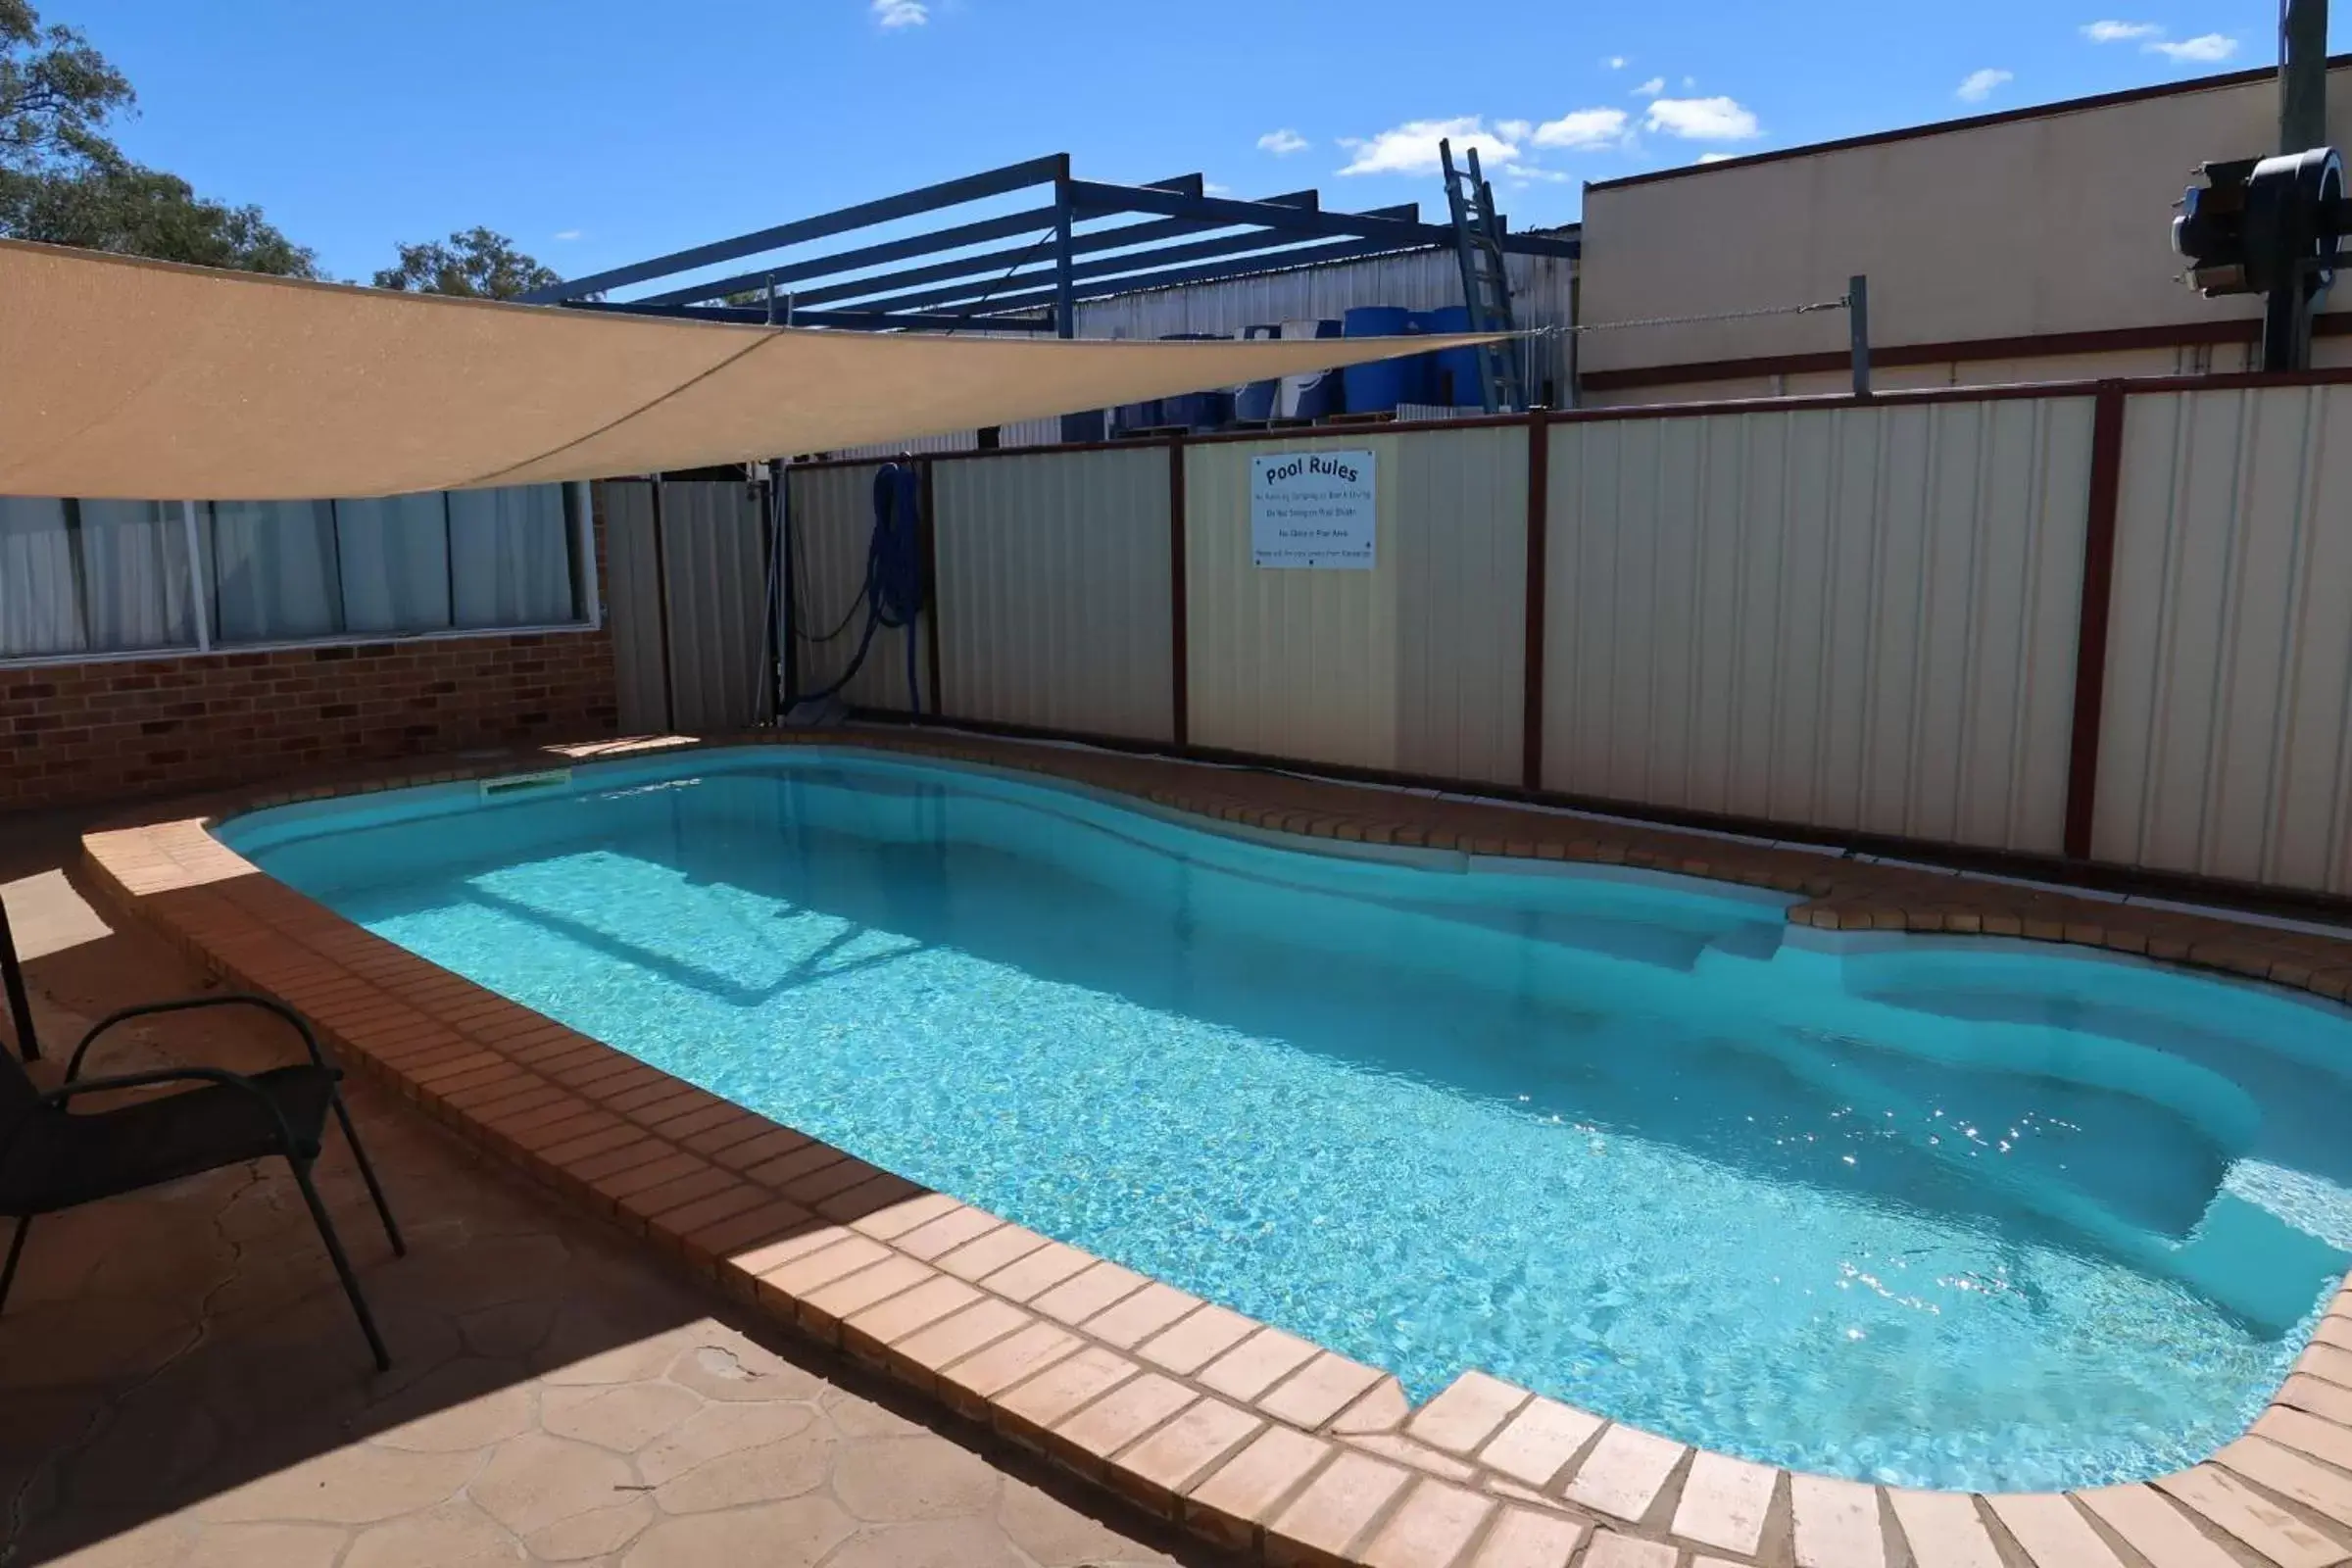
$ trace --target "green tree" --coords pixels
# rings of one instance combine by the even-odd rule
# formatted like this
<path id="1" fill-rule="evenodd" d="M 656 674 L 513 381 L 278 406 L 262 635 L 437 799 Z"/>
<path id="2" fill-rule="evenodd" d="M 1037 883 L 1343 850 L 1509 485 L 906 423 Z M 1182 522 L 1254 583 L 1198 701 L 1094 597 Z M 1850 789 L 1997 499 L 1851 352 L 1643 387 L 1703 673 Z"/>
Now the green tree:
<path id="1" fill-rule="evenodd" d="M 75 28 L 42 24 L 29 0 L 0 0 L 0 236 L 98 249 L 194 264 L 306 277 L 318 275 L 315 253 L 290 241 L 252 206 L 236 207 L 199 197 L 185 179 L 130 162 L 103 132 L 113 118 L 136 111 L 130 83 Z"/>
<path id="2" fill-rule="evenodd" d="M 16 176 L 0 173 L 0 235 L 218 268 L 303 277 L 318 277 L 315 253 L 290 241 L 253 206 L 232 207 L 199 197 L 180 177 L 114 157 L 71 172 Z"/>
<path id="3" fill-rule="evenodd" d="M 22 173 L 68 165 L 115 152 L 100 130 L 109 117 L 130 108 L 135 97 L 128 81 L 74 28 L 42 25 L 28 0 L 0 0 L 0 171 Z"/>
<path id="4" fill-rule="evenodd" d="M 374 272 L 372 282 L 379 288 L 505 300 L 561 280 L 558 273 L 515 248 L 508 237 L 481 226 L 450 234 L 449 240 L 397 245 L 398 265 Z"/>

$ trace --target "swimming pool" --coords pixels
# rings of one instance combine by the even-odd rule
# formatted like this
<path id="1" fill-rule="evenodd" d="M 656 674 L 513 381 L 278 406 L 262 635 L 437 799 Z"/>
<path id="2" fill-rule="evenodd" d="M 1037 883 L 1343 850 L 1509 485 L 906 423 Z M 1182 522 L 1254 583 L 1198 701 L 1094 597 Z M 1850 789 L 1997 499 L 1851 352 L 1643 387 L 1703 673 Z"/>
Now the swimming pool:
<path id="1" fill-rule="evenodd" d="M 1926 1487 L 2040 1491 L 2146 1477 L 2203 1458 L 2261 1409 L 2352 1252 L 2352 1019 L 2279 992 L 2009 942 L 1833 936 L 1786 926 L 1783 898 L 1676 879 L 1369 848 L 1346 858 L 1218 833 L 1039 780 L 837 751 L 754 749 L 603 767 L 493 804 L 470 783 L 278 808 L 235 819 L 220 836 L 264 868 L 393 941 L 682 1077 L 933 1187 L 1398 1374 L 1418 1398 L 1471 1366 L 1691 1444 L 1797 1468 Z"/>

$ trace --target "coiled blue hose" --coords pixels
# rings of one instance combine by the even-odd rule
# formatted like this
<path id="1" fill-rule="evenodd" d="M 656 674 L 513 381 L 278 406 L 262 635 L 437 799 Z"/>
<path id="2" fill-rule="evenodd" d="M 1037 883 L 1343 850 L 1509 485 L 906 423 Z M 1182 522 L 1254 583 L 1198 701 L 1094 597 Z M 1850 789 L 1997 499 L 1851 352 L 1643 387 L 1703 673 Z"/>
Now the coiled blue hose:
<path id="1" fill-rule="evenodd" d="M 910 465 L 886 464 L 877 470 L 873 486 L 874 524 L 870 535 L 863 591 L 867 619 L 857 651 L 837 680 L 807 699 L 817 700 L 836 695 L 858 673 L 878 629 L 905 629 L 909 710 L 918 714 L 922 710 L 916 673 L 917 656 L 916 620 L 923 607 L 925 585 L 920 541 L 920 476 Z"/>

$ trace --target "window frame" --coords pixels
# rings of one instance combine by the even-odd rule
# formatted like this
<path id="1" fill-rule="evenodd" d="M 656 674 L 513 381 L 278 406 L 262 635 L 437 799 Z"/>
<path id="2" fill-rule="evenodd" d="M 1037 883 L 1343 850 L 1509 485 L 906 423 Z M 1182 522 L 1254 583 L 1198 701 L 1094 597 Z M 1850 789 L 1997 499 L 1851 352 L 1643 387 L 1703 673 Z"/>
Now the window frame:
<path id="1" fill-rule="evenodd" d="M 196 641 L 143 649 L 0 656 L 0 671 L 86 664 L 167 662 L 253 653 L 275 653 L 314 649 L 414 644 L 597 632 L 604 629 L 604 606 L 597 568 L 593 487 L 589 481 L 564 481 L 575 589 L 583 618 L 541 624 L 436 629 L 418 632 L 341 632 L 319 637 L 279 640 L 221 642 L 215 639 L 213 591 L 205 579 L 207 558 L 195 501 L 178 502 L 188 559 L 188 584 Z M 72 545 L 77 592 L 86 566 L 78 536 Z M 67 507 L 77 510 L 79 498 L 62 498 Z"/>

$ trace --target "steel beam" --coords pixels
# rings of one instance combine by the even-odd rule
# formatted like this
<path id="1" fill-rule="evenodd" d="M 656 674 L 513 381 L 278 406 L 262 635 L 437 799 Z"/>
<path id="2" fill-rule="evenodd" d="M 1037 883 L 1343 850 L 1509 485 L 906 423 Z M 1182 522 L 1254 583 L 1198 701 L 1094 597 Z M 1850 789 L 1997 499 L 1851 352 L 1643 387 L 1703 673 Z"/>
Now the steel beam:
<path id="1" fill-rule="evenodd" d="M 1072 266 L 1072 280 L 1092 279 L 1217 258 L 1252 255 L 1242 270 L 1268 270 L 1286 264 L 1281 248 L 1301 246 L 1302 237 L 1262 231 L 1213 238 L 1187 244 L 1162 246 L 1135 254 L 1120 254 Z M 967 279 L 945 287 L 868 298 L 881 278 L 832 286 L 799 296 L 810 300 L 853 298 L 864 300 L 863 308 L 888 311 L 928 308 L 941 305 L 973 303 L 1053 280 L 1051 269 L 1007 272 L 998 270 L 984 279 Z M 1024 260 L 1037 252 L 1034 246 L 1029 251 L 1008 253 L 1006 261 Z"/>
<path id="2" fill-rule="evenodd" d="M 1052 332 L 1053 322 L 1035 319 L 1000 319 L 961 314 L 916 313 L 890 314 L 868 311 L 803 311 L 795 307 L 790 325 L 859 330 L 918 330 L 951 331 L 981 329 L 1014 332 Z M 642 316 L 735 324 L 767 324 L 765 308 L 687 305 L 655 305 L 633 302 L 566 301 L 563 309 L 605 314 Z"/>
<path id="3" fill-rule="evenodd" d="M 1301 249 L 1278 258 L 1261 257 L 1123 276 L 1074 285 L 1072 292 L 1073 303 L 1152 289 L 1219 281 L 1232 277 L 1261 274 L 1275 270 L 1363 259 L 1367 257 L 1432 248 L 1427 246 L 1399 247 L 1388 241 L 1355 239 Z M 985 306 L 989 312 L 1035 309 L 1052 303 L 1052 291 L 1041 289 L 1022 294 L 999 296 Z M 986 320 L 991 318 L 979 317 L 966 319 Z"/>
<path id="4" fill-rule="evenodd" d="M 1324 234 L 1387 235 L 1411 244 L 1437 242 L 1430 237 L 1450 233 L 1434 225 L 1396 220 L 1370 220 L 1354 214 L 1317 212 L 1308 214 L 1275 212 L 1264 203 L 1224 197 L 1191 197 L 1140 187 L 1072 179 L 1067 187 L 1074 208 L 1084 217 L 1136 213 L 1198 220 L 1213 220 L 1224 226 L 1286 226 L 1300 232 Z"/>
<path id="5" fill-rule="evenodd" d="M 1453 243 L 1451 227 L 1356 214 L 1323 212 L 1293 217 L 1286 223 L 1260 203 L 1225 198 L 1184 198 L 1139 186 L 1121 186 L 1074 179 L 1068 183 L 1071 197 L 1083 217 L 1121 212 L 1152 213 L 1168 217 L 1218 220 L 1227 225 L 1286 226 L 1302 233 L 1388 239 L 1400 248 Z M 1577 242 L 1544 236 L 1509 235 L 1502 240 L 1505 251 L 1574 259 L 1581 249 Z"/>
<path id="6" fill-rule="evenodd" d="M 813 303 L 858 299 L 927 283 L 966 279 L 965 285 L 942 298 L 974 297 L 1000 285 L 1010 270 L 1036 260 L 1042 253 L 1040 242 L 920 267 L 836 282 L 802 291 L 798 297 Z M 1073 256 L 1129 248 L 1200 231 L 1210 225 L 1155 220 L 1088 233 L 1073 233 L 1071 250 Z M 1051 231 L 1054 220 L 1052 209 L 1044 209 L 1037 229 Z M 1268 198 L 1274 202 L 1312 206 L 1313 192 L 1307 192 L 1302 203 L 1294 197 Z M 1257 244 L 1282 243 L 1277 239 L 1258 239 Z"/>
<path id="7" fill-rule="evenodd" d="M 906 238 L 759 270 L 644 297 L 633 303 L 669 305 L 699 303 L 753 288 L 822 277 L 1007 237 L 1052 230 L 1055 212 L 1049 206 Z M 867 284 L 896 288 L 982 273 L 995 274 L 1030 255 L 1034 245 L 989 252 L 864 279 L 796 291 L 796 297 L 817 303 L 874 292 Z M 1086 254 L 1193 234 L 1228 225 L 1159 220 L 1074 236 L 1073 253 Z M 1266 204 L 1314 210 L 1320 201 L 1317 191 L 1309 190 L 1262 198 Z M 1190 175 L 1150 187 L 1176 189 L 1200 177 Z"/>
<path id="8" fill-rule="evenodd" d="M 1068 155 L 1057 154 L 858 205 L 544 287 L 521 296 L 524 303 L 559 303 L 806 241 L 1051 182 L 1068 182 Z M 1182 201 L 1190 198 L 1171 192 L 1151 192 L 1152 197 Z"/>
<path id="9" fill-rule="evenodd" d="M 1203 176 L 1194 172 L 1137 186 L 1071 179 L 1066 153 L 931 186 L 552 285 L 523 296 L 527 301 L 597 305 L 587 295 L 1040 184 L 1053 184 L 1054 204 L 748 271 L 603 307 L 710 320 L 765 320 L 767 311 L 687 307 L 754 288 L 774 295 L 791 284 L 818 281 L 787 292 L 800 324 L 874 328 L 950 328 L 986 321 L 1003 330 L 1074 332 L 1074 306 L 1081 300 L 1452 243 L 1451 228 L 1420 222 L 1417 203 L 1357 213 L 1325 212 L 1312 189 L 1253 201 L 1207 197 Z M 860 277 L 842 274 L 1033 233 L 1051 246 L 1049 266 L 1032 270 L 1041 243 L 983 251 Z M 1510 253 L 1573 259 L 1581 248 L 1574 239 L 1505 234 L 1501 245 Z M 1078 226 L 1095 219 L 1141 214 L 1148 220 L 1081 232 Z M 1004 319 L 1001 312 L 1052 309 L 1052 322 Z M 1165 243 L 1195 235 L 1210 236 L 1186 245 Z M 854 301 L 849 309 L 802 309 Z"/>
<path id="10" fill-rule="evenodd" d="M 1053 230 L 1053 207 L 1032 207 L 1026 212 L 922 235 L 746 272 L 629 301 L 637 306 L 687 306 L 760 287 L 829 275 L 910 256 L 924 256 L 991 239 Z M 1015 244 L 1003 249 L 874 275 L 793 290 L 793 300 L 822 303 L 960 277 L 994 277 L 1037 253 L 1037 244 Z M 1175 219 L 1152 219 L 1150 223 L 1127 223 L 1071 236 L 1070 252 L 1083 257 L 1230 227 L 1230 223 L 1185 223 Z M 1262 197 L 1271 207 L 1302 207 L 1311 213 L 1318 201 L 1314 189 Z"/>
<path id="11" fill-rule="evenodd" d="M 1054 210 L 1048 206 L 919 235 L 749 271 L 640 298 L 632 303 L 668 305 L 697 303 L 763 285 L 771 278 L 779 284 L 848 271 L 1046 229 L 1054 222 Z"/>
<path id="12" fill-rule="evenodd" d="M 1069 339 L 1075 336 L 1073 278 L 1073 222 L 1075 215 L 1070 193 L 1071 182 L 1065 178 L 1055 184 L 1054 261 L 1053 297 L 1054 329 L 1058 338 Z M 1176 200 L 1190 199 L 1178 193 L 1169 193 Z"/>

